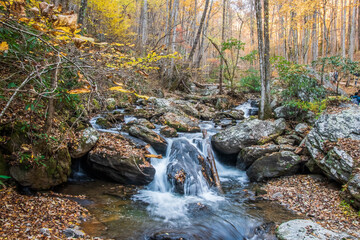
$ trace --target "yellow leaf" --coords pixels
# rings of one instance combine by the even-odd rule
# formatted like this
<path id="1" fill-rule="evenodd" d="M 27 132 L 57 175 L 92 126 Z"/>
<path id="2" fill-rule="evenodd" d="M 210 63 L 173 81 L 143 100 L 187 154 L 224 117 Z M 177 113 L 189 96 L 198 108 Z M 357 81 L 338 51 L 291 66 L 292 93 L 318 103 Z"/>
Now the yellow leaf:
<path id="1" fill-rule="evenodd" d="M 69 94 L 79 94 L 92 92 L 88 89 L 86 88 L 79 88 L 81 89 L 76 89 L 68 91 Z"/>
<path id="2" fill-rule="evenodd" d="M 8 46 L 7 42 L 2 42 L 0 45 L 0 52 L 3 52 L 9 50 L 9 46 Z"/>

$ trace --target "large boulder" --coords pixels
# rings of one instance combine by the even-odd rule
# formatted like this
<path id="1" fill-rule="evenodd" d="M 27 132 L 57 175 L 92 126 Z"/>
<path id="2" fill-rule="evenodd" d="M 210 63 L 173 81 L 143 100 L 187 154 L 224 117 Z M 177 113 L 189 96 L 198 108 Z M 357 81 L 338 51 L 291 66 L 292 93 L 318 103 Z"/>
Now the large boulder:
<path id="1" fill-rule="evenodd" d="M 131 142 L 120 135 L 108 134 L 102 134 L 95 148 L 89 153 L 88 164 L 90 170 L 97 177 L 109 179 L 122 184 L 146 185 L 152 181 L 155 174 L 155 170 L 151 164 L 147 161 L 143 155 L 147 153 L 146 149 L 138 148 Z"/>
<path id="2" fill-rule="evenodd" d="M 70 153 L 71 157 L 74 158 L 79 158 L 85 156 L 95 145 L 98 140 L 100 135 L 98 131 L 92 127 L 88 127 L 80 132 L 78 135 L 77 139 L 75 140 L 71 146 Z"/>
<path id="3" fill-rule="evenodd" d="M 169 138 L 170 137 L 177 137 L 178 135 L 176 130 L 175 129 L 168 126 L 163 126 L 162 128 L 161 126 L 160 133 L 161 134 L 164 136 Z"/>
<path id="4" fill-rule="evenodd" d="M 140 125 L 134 125 L 129 128 L 129 133 L 130 135 L 140 139 L 148 143 L 158 152 L 163 154 L 166 153 L 167 145 L 167 143 L 165 139 L 155 132 L 144 126 Z"/>
<path id="5" fill-rule="evenodd" d="M 175 129 L 179 132 L 200 132 L 200 128 L 198 124 L 198 120 L 194 118 L 176 114 L 171 112 L 167 112 L 169 113 L 165 113 L 160 119 L 160 122 L 165 125 L 167 125 Z"/>
<path id="6" fill-rule="evenodd" d="M 224 154 L 235 154 L 239 153 L 241 149 L 249 146 L 258 144 L 262 142 L 262 140 L 268 140 L 276 137 L 282 134 L 286 127 L 285 119 L 279 119 L 275 121 L 267 120 L 264 121 L 256 119 L 251 120 L 245 121 L 235 126 L 226 129 L 216 134 L 212 138 L 212 144 L 216 150 Z"/>
<path id="7" fill-rule="evenodd" d="M 172 185 L 175 191 L 181 194 L 194 195 L 201 193 L 204 186 L 209 186 L 213 185 L 213 179 L 211 171 L 211 167 L 208 161 L 201 154 L 198 149 L 186 140 L 182 139 L 178 139 L 173 142 L 169 158 L 169 164 L 167 167 L 167 173 L 168 179 Z"/>
<path id="8" fill-rule="evenodd" d="M 295 219 L 297 220 L 292 220 L 281 224 L 276 230 L 276 236 L 281 240 L 293 240 L 297 239 L 308 240 L 330 240 L 351 239 L 357 239 L 353 237 L 344 233 L 338 233 L 328 230 L 324 228 L 318 224 L 310 220 Z"/>
<path id="9" fill-rule="evenodd" d="M 349 193 L 350 193 L 353 198 L 354 196 L 355 201 L 355 205 L 360 208 L 360 172 L 356 172 L 350 179 L 348 183 L 348 187 Z"/>
<path id="10" fill-rule="evenodd" d="M 284 152 L 274 153 L 260 158 L 254 162 L 246 172 L 248 176 L 251 181 L 260 181 L 265 180 L 271 178 L 282 176 L 295 174 L 299 169 L 302 161 L 300 157 L 292 152 L 288 151 L 282 151 Z"/>
<path id="11" fill-rule="evenodd" d="M 333 114 L 327 113 L 322 115 L 315 124 L 313 128 L 307 136 L 306 146 L 315 163 L 323 172 L 327 176 L 341 183 L 347 183 L 352 173 L 353 168 L 357 166 L 356 161 L 352 158 L 352 153 L 360 148 L 360 107 L 350 107 L 352 108 Z"/>
<path id="12" fill-rule="evenodd" d="M 10 167 L 10 173 L 11 177 L 17 181 L 20 185 L 31 188 L 37 190 L 46 190 L 63 183 L 67 182 L 67 179 L 71 172 L 71 158 L 67 146 L 62 146 L 52 155 L 45 158 L 47 159 L 39 159 L 37 163 L 31 163 L 27 161 L 23 161 L 11 166 Z"/>
<path id="13" fill-rule="evenodd" d="M 258 159 L 268 154 L 279 151 L 280 150 L 280 146 L 279 145 L 271 144 L 267 144 L 265 145 L 255 145 L 248 147 L 245 148 L 241 150 L 237 157 L 236 167 L 242 170 L 246 170 L 247 169 Z"/>

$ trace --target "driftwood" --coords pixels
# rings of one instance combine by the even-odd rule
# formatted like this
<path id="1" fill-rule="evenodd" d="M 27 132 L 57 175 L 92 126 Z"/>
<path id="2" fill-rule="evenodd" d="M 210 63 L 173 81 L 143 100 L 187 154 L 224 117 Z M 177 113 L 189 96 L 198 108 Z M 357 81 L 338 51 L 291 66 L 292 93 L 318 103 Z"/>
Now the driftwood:
<path id="1" fill-rule="evenodd" d="M 215 162 L 214 156 L 212 152 L 211 145 L 209 139 L 206 142 L 207 160 L 210 164 L 211 168 L 211 170 L 215 184 L 219 192 L 222 194 L 224 193 L 222 188 L 220 180 L 218 174 Z M 204 139 L 207 138 L 207 132 L 208 131 L 204 130 L 201 132 L 203 133 L 203 137 Z"/>

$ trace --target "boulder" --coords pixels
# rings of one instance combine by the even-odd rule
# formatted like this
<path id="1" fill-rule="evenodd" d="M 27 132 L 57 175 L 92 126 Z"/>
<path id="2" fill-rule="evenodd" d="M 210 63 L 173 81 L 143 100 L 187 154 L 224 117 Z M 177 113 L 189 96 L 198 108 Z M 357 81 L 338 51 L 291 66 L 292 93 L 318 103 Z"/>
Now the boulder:
<path id="1" fill-rule="evenodd" d="M 160 133 L 160 134 L 164 136 L 169 138 L 172 137 L 177 137 L 178 135 L 176 129 L 172 128 L 168 126 L 163 126 L 162 128 L 161 126 Z"/>
<path id="2" fill-rule="evenodd" d="M 116 107 L 116 100 L 113 98 L 110 98 L 106 99 L 106 106 L 108 110 L 114 110 Z"/>
<path id="3" fill-rule="evenodd" d="M 180 110 L 186 114 L 193 117 L 198 118 L 199 118 L 200 114 L 198 110 L 195 108 L 194 104 L 190 103 L 189 101 L 179 100 L 175 100 L 174 103 L 176 108 Z"/>
<path id="4" fill-rule="evenodd" d="M 297 220 L 292 220 L 281 224 L 276 230 L 276 236 L 281 240 L 293 240 L 297 239 L 308 240 L 330 240 L 351 239 L 357 239 L 353 237 L 344 233 L 338 233 L 328 230 L 324 228 L 320 225 L 310 220 L 295 219 Z"/>
<path id="5" fill-rule="evenodd" d="M 75 141 L 71 146 L 70 152 L 70 156 L 73 158 L 79 158 L 85 156 L 95 145 L 98 140 L 100 135 L 98 131 L 91 127 L 89 127 L 84 130 L 83 130 L 78 134 L 78 138 Z"/>
<path id="6" fill-rule="evenodd" d="M 360 172 L 356 172 L 350 179 L 348 183 L 348 188 L 349 192 L 354 199 L 355 199 L 355 202 L 354 202 L 357 207 L 360 208 Z"/>
<path id="7" fill-rule="evenodd" d="M 357 165 L 351 155 L 353 151 L 345 149 L 351 147 L 355 150 L 359 149 L 360 145 L 360 107 L 355 106 L 334 114 L 328 113 L 321 115 L 317 122 L 307 136 L 306 141 L 306 146 L 314 162 L 322 171 L 327 176 L 343 184 L 348 182 L 354 168 Z M 348 147 L 343 148 L 340 144 L 343 140 Z"/>
<path id="8" fill-rule="evenodd" d="M 162 154 L 166 153 L 167 145 L 167 143 L 165 139 L 155 132 L 142 125 L 134 125 L 129 128 L 129 133 L 130 135 L 140 139 L 150 144 L 158 153 L 162 153 Z"/>
<path id="9" fill-rule="evenodd" d="M 273 153 L 267 156 L 257 159 L 250 167 L 246 172 L 248 176 L 251 181 L 261 181 L 270 178 L 295 174 L 299 169 L 302 161 L 300 157 L 292 152 L 286 151 L 277 153 Z"/>
<path id="10" fill-rule="evenodd" d="M 310 128 L 309 127 L 306 123 L 298 123 L 300 124 L 296 125 L 295 130 L 296 133 L 303 137 Z"/>
<path id="11" fill-rule="evenodd" d="M 191 195 L 196 195 L 202 192 L 204 185 L 208 185 L 209 186 L 213 185 L 213 179 L 211 171 L 211 167 L 208 161 L 201 154 L 196 147 L 195 147 L 185 139 L 178 139 L 173 142 L 169 158 L 169 164 L 167 167 L 167 174 L 169 182 L 171 183 L 173 187 L 175 192 L 182 194 Z"/>
<path id="12" fill-rule="evenodd" d="M 153 180 L 155 174 L 155 170 L 151 164 L 145 160 L 144 154 L 148 152 L 143 148 L 138 148 L 131 142 L 120 135 L 108 134 L 102 134 L 95 148 L 89 153 L 88 164 L 89 170 L 97 177 L 109 179 L 122 184 L 147 185 Z"/>
<path id="13" fill-rule="evenodd" d="M 233 111 L 224 112 L 220 112 L 216 113 L 215 118 L 221 119 L 222 118 L 229 118 L 237 120 L 242 120 L 246 117 L 244 117 L 244 112 L 241 110 L 231 110 Z"/>
<path id="14" fill-rule="evenodd" d="M 112 125 L 106 118 L 100 117 L 96 119 L 96 125 L 97 125 L 102 128 L 104 129 L 111 128 L 112 126 Z"/>
<path id="15" fill-rule="evenodd" d="M 292 138 L 288 136 L 280 136 L 276 138 L 275 141 L 278 145 L 289 145 L 293 146 L 295 143 L 295 139 Z"/>
<path id="16" fill-rule="evenodd" d="M 241 150 L 237 157 L 236 167 L 242 170 L 246 170 L 247 169 L 259 158 L 271 153 L 276 152 L 280 150 L 280 146 L 273 144 L 268 144 L 264 145 L 256 145 L 248 147 L 245 148 Z"/>
<path id="17" fill-rule="evenodd" d="M 274 109 L 274 113 L 276 118 L 283 118 L 287 120 L 302 119 L 305 117 L 306 113 L 300 109 L 299 109 L 295 107 L 285 106 L 281 106 Z"/>
<path id="18" fill-rule="evenodd" d="M 14 165 L 10 166 L 10 173 L 11 177 L 17 181 L 20 185 L 25 187 L 29 187 L 36 190 L 46 190 L 63 183 L 67 182 L 67 179 L 71 172 L 71 158 L 67 146 L 62 146 L 56 153 L 46 159 L 40 159 L 41 163 L 31 165 L 25 161 L 21 163 Z"/>
<path id="19" fill-rule="evenodd" d="M 106 120 L 111 123 L 114 124 L 120 123 L 124 122 L 125 118 L 125 115 L 124 114 L 117 111 L 109 113 L 106 116 Z"/>
<path id="20" fill-rule="evenodd" d="M 138 119 L 136 119 L 131 121 L 127 123 L 128 126 L 137 125 L 141 125 L 147 127 L 149 129 L 154 129 L 156 128 L 155 125 L 146 119 L 142 118 Z"/>
<path id="21" fill-rule="evenodd" d="M 216 150 L 224 154 L 235 154 L 239 153 L 241 149 L 249 146 L 258 144 L 265 140 L 270 140 L 282 134 L 285 129 L 286 124 L 284 119 L 280 119 L 273 121 L 268 120 L 264 121 L 256 119 L 245 121 L 235 126 L 226 129 L 216 134 L 212 138 L 212 144 Z"/>
<path id="22" fill-rule="evenodd" d="M 174 113 L 170 112 L 167 112 L 169 113 L 165 113 L 160 119 L 160 122 L 165 125 L 167 125 L 175 129 L 180 132 L 200 132 L 200 128 L 198 124 L 198 120 L 194 118 L 185 116 L 178 115 Z"/>

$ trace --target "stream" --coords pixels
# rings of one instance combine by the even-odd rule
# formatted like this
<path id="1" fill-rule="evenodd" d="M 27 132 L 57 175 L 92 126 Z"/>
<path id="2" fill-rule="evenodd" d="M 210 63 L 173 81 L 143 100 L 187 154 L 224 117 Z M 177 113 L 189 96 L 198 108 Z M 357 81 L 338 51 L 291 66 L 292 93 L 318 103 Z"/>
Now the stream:
<path id="1" fill-rule="evenodd" d="M 233 166 L 228 166 L 220 162 L 220 157 L 215 154 L 215 160 L 224 194 L 219 194 L 215 188 L 209 188 L 200 170 L 195 178 L 199 179 L 197 184 L 185 184 L 185 194 L 181 195 L 175 192 L 168 180 L 166 172 L 172 143 L 176 139 L 181 139 L 187 141 L 195 147 L 206 157 L 206 140 L 201 133 L 179 133 L 178 138 L 165 138 L 168 143 L 167 153 L 160 159 L 152 158 L 151 162 L 156 170 L 155 178 L 148 186 L 140 187 L 122 186 L 118 184 L 94 179 L 88 176 L 79 163 L 73 168 L 72 177 L 67 185 L 62 187 L 59 191 L 66 194 L 80 195 L 87 195 L 86 200 L 74 199 L 88 209 L 94 218 L 82 225 L 84 231 L 91 235 L 107 238 L 118 239 L 250 239 L 276 239 L 273 230 L 275 223 L 295 219 L 294 215 L 281 207 L 269 202 L 257 201 L 247 177 L 245 171 L 241 171 Z M 201 121 L 200 128 L 207 131 L 208 139 L 222 128 L 209 121 Z M 91 124 L 99 131 L 120 134 L 130 137 L 118 127 L 110 129 L 103 129 L 95 123 L 97 116 L 91 120 Z M 249 117 L 255 109 L 248 102 L 236 108 L 245 112 L 245 117 Z M 125 123 L 135 119 L 133 116 L 125 116 Z M 161 125 L 156 125 L 155 132 L 159 133 Z M 150 148 L 151 154 L 158 154 L 154 149 Z"/>

